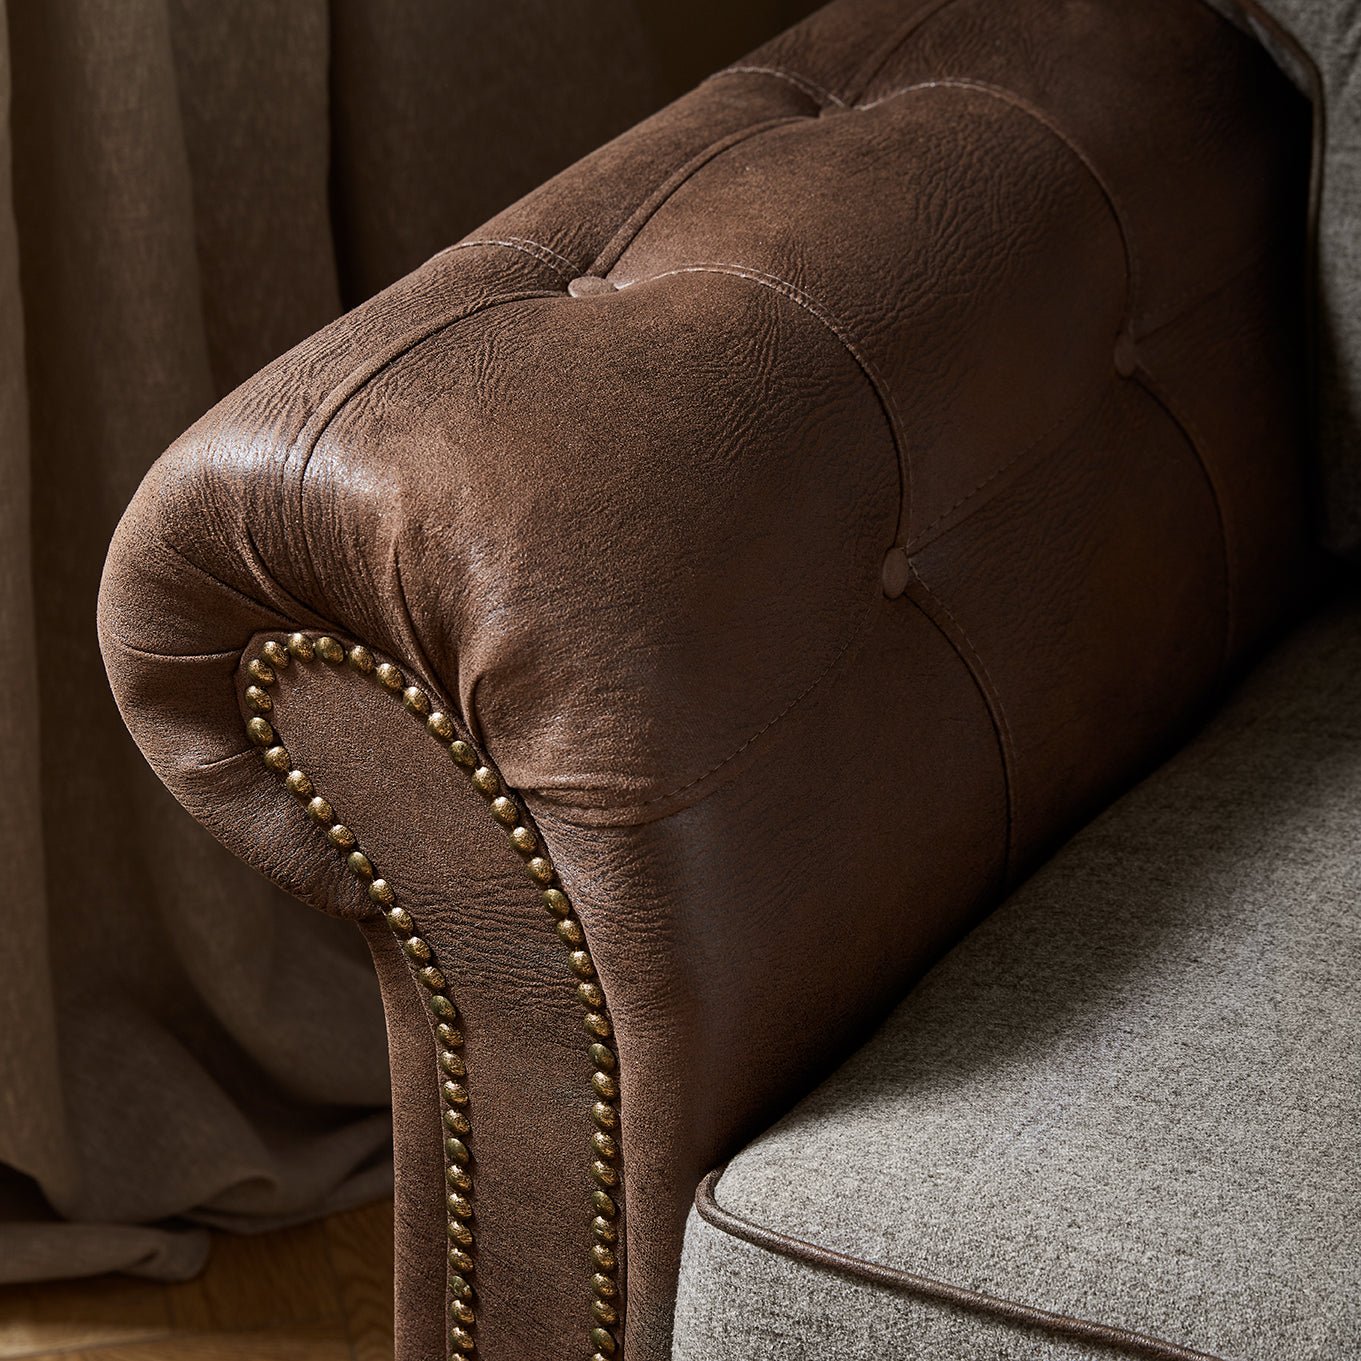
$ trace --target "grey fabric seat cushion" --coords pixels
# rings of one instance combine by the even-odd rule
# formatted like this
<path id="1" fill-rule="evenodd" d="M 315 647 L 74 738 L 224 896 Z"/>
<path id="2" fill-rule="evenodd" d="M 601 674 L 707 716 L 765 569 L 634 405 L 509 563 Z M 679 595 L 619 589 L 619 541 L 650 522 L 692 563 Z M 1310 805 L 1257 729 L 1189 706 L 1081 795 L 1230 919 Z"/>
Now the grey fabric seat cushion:
<path id="1" fill-rule="evenodd" d="M 943 1361 L 1209 1356 L 1246 1361 L 1334 1361 L 1361 1356 L 1361 703 L 1361 594 L 1354 590 L 1277 649 L 1199 739 L 1088 827 L 923 980 L 872 1041 L 793 1112 L 734 1159 L 689 1220 L 676 1323 L 675 1361 L 783 1361 L 812 1356 Z M 809 1261 L 810 1248 L 849 1258 L 830 1266 Z"/>

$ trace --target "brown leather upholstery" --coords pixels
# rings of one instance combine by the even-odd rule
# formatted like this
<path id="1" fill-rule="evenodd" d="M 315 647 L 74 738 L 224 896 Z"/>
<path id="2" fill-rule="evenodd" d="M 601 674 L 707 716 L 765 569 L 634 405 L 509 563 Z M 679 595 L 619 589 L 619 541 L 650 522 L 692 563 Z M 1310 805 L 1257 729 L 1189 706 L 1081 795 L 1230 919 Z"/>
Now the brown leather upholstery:
<path id="1" fill-rule="evenodd" d="M 609 1352 L 622 1332 L 633 1361 L 666 1356 L 682 1218 L 701 1173 L 813 1082 L 933 957 L 1061 836 L 1163 752 L 1297 589 L 1307 543 L 1298 426 L 1308 107 L 1249 38 L 1198 0 L 842 0 L 569 171 L 259 374 L 190 430 L 150 474 L 118 531 L 104 580 L 100 630 L 114 690 L 138 742 L 176 795 L 226 843 L 314 906 L 358 917 L 374 912 L 363 886 L 244 737 L 246 663 L 293 630 L 366 646 L 401 666 L 503 781 L 585 928 L 618 1054 L 623 1237 L 592 1323 L 592 1070 L 576 979 L 524 863 L 446 748 L 359 670 L 302 661 L 275 669 L 268 730 L 332 804 L 427 939 L 464 1019 L 474 1167 L 476 1321 L 469 1339 L 488 1360 Z M 438 1072 L 419 985 L 375 926 L 397 1056 L 400 1354 L 408 1361 L 442 1352 L 444 1246 Z"/>

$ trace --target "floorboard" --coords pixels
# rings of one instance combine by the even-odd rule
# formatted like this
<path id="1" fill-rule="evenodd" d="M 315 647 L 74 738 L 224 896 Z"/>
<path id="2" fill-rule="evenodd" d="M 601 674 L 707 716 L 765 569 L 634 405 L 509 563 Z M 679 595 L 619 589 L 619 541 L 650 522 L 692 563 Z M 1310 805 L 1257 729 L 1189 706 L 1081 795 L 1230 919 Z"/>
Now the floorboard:
<path id="1" fill-rule="evenodd" d="M 320 1222 L 271 1234 L 246 1237 L 216 1235 L 208 1266 L 197 1280 L 169 1286 L 123 1277 L 0 1288 L 0 1361 L 254 1361 L 392 1361 L 392 1205 L 389 1201 L 340 1214 Z"/>

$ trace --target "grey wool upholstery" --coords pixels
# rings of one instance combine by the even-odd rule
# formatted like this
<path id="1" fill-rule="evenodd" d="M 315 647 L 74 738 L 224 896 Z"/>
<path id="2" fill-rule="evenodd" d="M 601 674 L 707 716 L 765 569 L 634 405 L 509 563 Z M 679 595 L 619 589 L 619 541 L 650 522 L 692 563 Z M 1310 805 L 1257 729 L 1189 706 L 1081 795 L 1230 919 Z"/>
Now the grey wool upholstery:
<path id="1" fill-rule="evenodd" d="M 1361 592 L 1351 591 L 1278 648 L 1189 747 L 1095 820 L 924 979 L 871 1042 L 702 1191 L 688 1226 L 676 1324 L 675 1361 L 799 1361 L 812 1355 L 899 1361 L 1062 1361 L 1129 1356 L 1277 1361 L 1334 1361 L 1361 1356 L 1361 738 Z M 809 1247 L 852 1260 L 809 1262 Z"/>

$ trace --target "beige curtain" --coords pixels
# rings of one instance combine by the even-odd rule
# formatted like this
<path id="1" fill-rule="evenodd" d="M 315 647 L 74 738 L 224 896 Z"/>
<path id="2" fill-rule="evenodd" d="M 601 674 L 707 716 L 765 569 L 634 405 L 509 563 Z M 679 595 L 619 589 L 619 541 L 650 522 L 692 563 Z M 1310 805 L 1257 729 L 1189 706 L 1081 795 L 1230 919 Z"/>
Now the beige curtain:
<path id="1" fill-rule="evenodd" d="M 352 930 L 295 904 L 232 859 L 167 797 L 127 738 L 105 687 L 94 631 L 94 601 L 104 549 L 117 518 L 154 456 L 211 403 L 269 359 L 459 236 L 533 185 L 812 6 L 808 3 L 598 0 L 9 0 L 0 32 L 0 865 L 0 1282 L 120 1270 L 171 1279 L 195 1272 L 208 1249 L 204 1226 L 261 1229 L 383 1194 L 390 1178 L 385 1041 L 372 970 Z"/>

